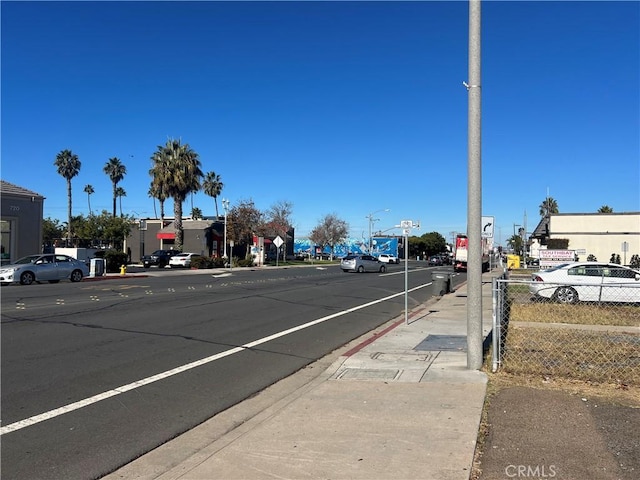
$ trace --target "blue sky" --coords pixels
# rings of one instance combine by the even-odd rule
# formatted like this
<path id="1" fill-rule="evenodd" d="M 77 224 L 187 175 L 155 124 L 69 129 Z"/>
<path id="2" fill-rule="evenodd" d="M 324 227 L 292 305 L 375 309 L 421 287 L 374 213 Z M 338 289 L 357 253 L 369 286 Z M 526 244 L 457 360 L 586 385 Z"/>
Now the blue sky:
<path id="1" fill-rule="evenodd" d="M 73 214 L 89 214 L 84 185 L 92 184 L 91 209 L 112 211 L 111 184 L 102 167 L 114 155 L 125 164 L 123 211 L 129 215 L 154 217 L 154 203 L 148 196 L 150 155 L 169 138 L 180 138 L 200 154 L 203 171 L 216 171 L 225 185 L 221 196 L 235 203 L 251 198 L 262 211 L 282 200 L 291 201 L 297 236 L 307 235 L 325 214 L 335 213 L 349 223 L 352 237 L 368 236 L 368 215 L 376 211 L 374 230 L 390 229 L 402 220 L 421 220 L 416 235 L 437 230 L 449 239 L 452 231 L 466 231 L 468 93 L 461 82 L 468 80 L 468 2 L 9 2 L 1 2 L 2 179 L 46 196 L 44 215 L 66 221 L 66 184 L 53 165 L 57 152 L 70 148 L 83 163 L 79 175 L 73 179 Z M 482 3 L 482 137 L 483 215 L 496 217 L 495 237 L 503 243 L 526 217 L 529 232 L 539 221 L 539 206 L 549 192 L 564 213 L 594 212 L 605 203 L 618 212 L 640 211 L 640 2 L 505 2 Z M 206 215 L 215 215 L 213 199 L 200 192 L 192 200 Z M 183 212 L 190 213 L 191 200 L 186 200 Z M 165 211 L 174 212 L 171 200 Z"/>

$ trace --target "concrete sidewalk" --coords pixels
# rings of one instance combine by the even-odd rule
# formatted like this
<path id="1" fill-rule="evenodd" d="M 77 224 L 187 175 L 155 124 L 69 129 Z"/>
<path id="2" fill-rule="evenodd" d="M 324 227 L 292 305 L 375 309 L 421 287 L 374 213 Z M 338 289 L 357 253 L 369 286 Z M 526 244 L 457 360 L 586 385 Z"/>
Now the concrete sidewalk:
<path id="1" fill-rule="evenodd" d="M 407 326 L 403 316 L 300 371 L 105 477 L 109 480 L 121 479 L 196 480 L 223 479 L 400 479 L 467 480 L 470 476 L 486 390 L 486 376 L 480 372 L 467 369 L 466 336 L 466 284 L 455 291 L 412 311 Z M 491 273 L 483 276 L 483 336 L 491 330 Z"/>

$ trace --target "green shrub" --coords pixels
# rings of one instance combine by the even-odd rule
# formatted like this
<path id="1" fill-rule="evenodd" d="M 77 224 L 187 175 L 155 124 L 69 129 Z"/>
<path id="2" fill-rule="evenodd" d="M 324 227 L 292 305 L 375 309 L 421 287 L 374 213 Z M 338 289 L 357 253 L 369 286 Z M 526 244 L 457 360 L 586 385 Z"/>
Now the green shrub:
<path id="1" fill-rule="evenodd" d="M 234 264 L 237 264 L 237 266 L 242 267 L 250 267 L 254 266 L 254 260 L 252 256 L 249 256 L 243 259 L 237 259 L 237 257 L 234 258 Z"/>
<path id="2" fill-rule="evenodd" d="M 106 265 L 106 272 L 111 273 L 119 273 L 122 265 L 127 265 L 128 257 L 127 253 L 114 250 L 108 250 L 104 252 L 104 257 Z M 96 251 L 96 258 L 98 255 Z"/>
<path id="3" fill-rule="evenodd" d="M 198 257 L 191 260 L 191 268 L 204 269 L 209 269 L 214 268 L 216 263 L 215 259 L 208 257 Z"/>

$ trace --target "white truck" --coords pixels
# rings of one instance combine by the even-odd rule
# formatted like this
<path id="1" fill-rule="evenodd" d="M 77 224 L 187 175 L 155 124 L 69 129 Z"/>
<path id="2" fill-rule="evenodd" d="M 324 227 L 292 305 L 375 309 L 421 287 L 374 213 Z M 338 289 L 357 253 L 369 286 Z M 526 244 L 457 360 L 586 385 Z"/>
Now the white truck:
<path id="1" fill-rule="evenodd" d="M 468 253 L 468 239 L 467 235 L 459 234 L 456 237 L 455 249 L 453 266 L 455 272 L 467 271 Z M 482 271 L 485 272 L 490 270 L 490 259 L 489 244 L 486 238 L 481 238 L 482 246 Z"/>

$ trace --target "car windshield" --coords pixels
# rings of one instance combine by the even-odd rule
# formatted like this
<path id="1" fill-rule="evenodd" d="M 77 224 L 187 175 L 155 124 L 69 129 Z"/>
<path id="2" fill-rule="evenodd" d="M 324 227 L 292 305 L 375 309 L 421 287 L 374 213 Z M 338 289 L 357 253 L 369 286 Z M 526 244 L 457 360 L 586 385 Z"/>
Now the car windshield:
<path id="1" fill-rule="evenodd" d="M 27 264 L 34 263 L 37 259 L 41 257 L 41 255 L 30 255 L 32 256 L 27 256 L 20 259 L 14 262 L 14 264 Z"/>
<path id="2" fill-rule="evenodd" d="M 359 258 L 355 255 L 346 255 L 348 256 L 344 257 L 344 260 L 353 260 L 357 258 Z"/>

